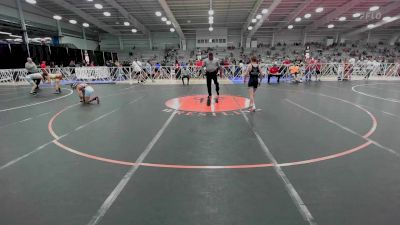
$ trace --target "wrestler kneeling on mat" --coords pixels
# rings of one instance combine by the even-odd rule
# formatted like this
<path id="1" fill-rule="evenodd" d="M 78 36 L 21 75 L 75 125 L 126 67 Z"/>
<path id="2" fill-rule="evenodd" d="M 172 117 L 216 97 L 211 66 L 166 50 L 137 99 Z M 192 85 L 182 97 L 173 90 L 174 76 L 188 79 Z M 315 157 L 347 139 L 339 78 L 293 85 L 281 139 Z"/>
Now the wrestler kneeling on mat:
<path id="1" fill-rule="evenodd" d="M 244 75 L 245 75 L 244 79 L 244 83 L 246 83 L 247 77 L 249 77 L 248 84 L 249 90 L 250 104 L 250 108 L 251 112 L 256 110 L 255 101 L 255 93 L 258 87 L 261 83 L 263 75 L 263 73 L 260 67 L 259 66 L 257 58 L 254 55 L 251 59 L 251 63 L 247 66 L 247 69 Z"/>
<path id="2" fill-rule="evenodd" d="M 81 102 L 88 104 L 89 104 L 94 101 L 98 101 L 97 102 L 98 105 L 100 102 L 100 100 L 98 96 L 95 96 L 93 95 L 94 91 L 93 87 L 85 83 L 75 83 L 71 85 L 72 90 L 73 89 L 77 89 L 76 90 Z"/>

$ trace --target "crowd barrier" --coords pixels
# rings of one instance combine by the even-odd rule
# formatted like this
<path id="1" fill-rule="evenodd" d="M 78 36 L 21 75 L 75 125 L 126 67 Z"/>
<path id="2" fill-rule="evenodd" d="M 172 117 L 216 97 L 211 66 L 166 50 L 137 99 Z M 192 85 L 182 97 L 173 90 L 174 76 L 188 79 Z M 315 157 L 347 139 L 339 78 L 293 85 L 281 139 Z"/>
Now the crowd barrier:
<path id="1" fill-rule="evenodd" d="M 203 79 L 205 75 L 204 68 L 194 67 L 175 68 L 174 66 L 165 66 L 158 68 L 150 67 L 76 67 L 50 68 L 46 68 L 49 73 L 60 73 L 64 76 L 64 81 L 69 82 L 79 81 L 92 82 L 121 82 L 125 81 L 132 82 L 138 82 L 145 79 L 161 80 L 170 79 L 179 79 L 183 74 L 187 74 L 194 79 Z M 302 66 L 300 70 L 301 74 L 312 77 L 318 76 L 319 79 L 337 79 L 341 80 L 344 78 L 356 80 L 368 78 L 373 79 L 400 79 L 400 64 L 381 63 L 379 64 L 363 64 L 323 63 Z M 27 84 L 26 79 L 27 71 L 24 69 L 2 69 L 0 72 L 0 84 Z M 222 66 L 220 72 L 221 79 L 229 79 L 231 80 L 242 79 L 246 66 L 241 67 L 233 65 L 231 66 Z M 285 65 L 277 65 L 283 78 L 289 77 L 289 67 Z M 260 68 L 266 75 L 272 64 L 262 64 Z"/>

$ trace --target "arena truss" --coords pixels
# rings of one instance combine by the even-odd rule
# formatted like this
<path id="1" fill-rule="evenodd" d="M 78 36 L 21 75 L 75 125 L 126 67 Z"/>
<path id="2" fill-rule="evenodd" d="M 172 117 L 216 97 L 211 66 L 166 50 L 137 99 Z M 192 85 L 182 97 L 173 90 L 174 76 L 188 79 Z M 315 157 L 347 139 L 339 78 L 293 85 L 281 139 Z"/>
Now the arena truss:
<path id="1" fill-rule="evenodd" d="M 64 78 L 63 84 L 79 81 L 83 81 L 91 83 L 122 83 L 127 82 L 132 83 L 146 79 L 159 80 L 172 80 L 180 78 L 182 72 L 182 68 L 177 69 L 173 66 L 168 67 L 161 67 L 157 70 L 153 67 L 144 67 L 139 71 L 132 67 L 78 67 L 48 68 L 49 73 L 61 73 Z M 370 79 L 375 80 L 400 80 L 400 64 L 388 64 L 382 63 L 378 65 L 361 64 L 347 65 L 340 63 L 329 63 L 325 64 L 319 64 L 319 72 L 316 65 L 306 65 L 301 68 L 301 73 L 312 77 L 313 79 L 317 74 L 320 80 L 344 80 L 342 79 L 360 80 L 365 79 L 368 74 Z M 24 69 L 2 69 L 0 72 L 0 84 L 5 85 L 24 85 L 28 84 L 25 78 L 28 72 Z M 246 68 L 241 68 L 238 66 L 228 66 L 222 68 L 222 72 L 220 75 L 222 79 L 233 80 L 241 80 L 243 72 Z M 204 69 L 196 67 L 186 67 L 191 78 L 196 79 L 203 79 L 205 74 Z M 287 65 L 279 65 L 283 79 L 289 77 L 289 70 Z M 272 65 L 262 65 L 262 69 L 265 73 Z"/>

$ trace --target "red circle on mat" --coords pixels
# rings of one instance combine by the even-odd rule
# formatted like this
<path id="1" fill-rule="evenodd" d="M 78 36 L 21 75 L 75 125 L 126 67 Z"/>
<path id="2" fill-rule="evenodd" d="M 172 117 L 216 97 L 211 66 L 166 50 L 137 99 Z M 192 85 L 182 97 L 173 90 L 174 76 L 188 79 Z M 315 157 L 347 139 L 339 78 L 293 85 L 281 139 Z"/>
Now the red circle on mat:
<path id="1" fill-rule="evenodd" d="M 193 95 L 191 96 L 187 96 L 175 98 L 169 100 L 164 104 L 168 107 L 177 110 L 183 111 L 198 112 L 207 113 L 220 112 L 240 110 L 249 107 L 249 99 L 242 97 L 238 96 L 222 95 L 218 98 L 218 103 L 214 95 L 211 100 L 211 104 L 207 107 L 207 95 Z"/>

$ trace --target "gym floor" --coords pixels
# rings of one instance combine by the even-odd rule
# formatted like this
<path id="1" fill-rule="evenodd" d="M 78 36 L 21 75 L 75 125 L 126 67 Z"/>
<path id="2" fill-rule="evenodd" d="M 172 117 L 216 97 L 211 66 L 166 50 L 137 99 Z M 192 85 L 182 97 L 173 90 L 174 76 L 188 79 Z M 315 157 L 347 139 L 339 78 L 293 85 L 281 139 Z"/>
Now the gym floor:
<path id="1" fill-rule="evenodd" d="M 326 82 L 295 84 L 263 84 L 256 93 L 257 112 L 247 112 L 248 100 L 247 88 L 243 85 L 221 85 L 221 96 L 217 104 L 214 99 L 211 106 L 206 106 L 206 85 L 94 85 L 95 91 L 101 98 L 101 104 L 81 105 L 75 93 L 65 87 L 61 95 L 54 95 L 50 88 L 43 88 L 37 96 L 29 96 L 29 87 L 0 86 L 0 225 L 112 225 L 205 225 L 296 225 L 309 224 L 332 225 L 398 225 L 400 220 L 400 112 L 400 82 L 365 81 L 337 82 Z"/>

